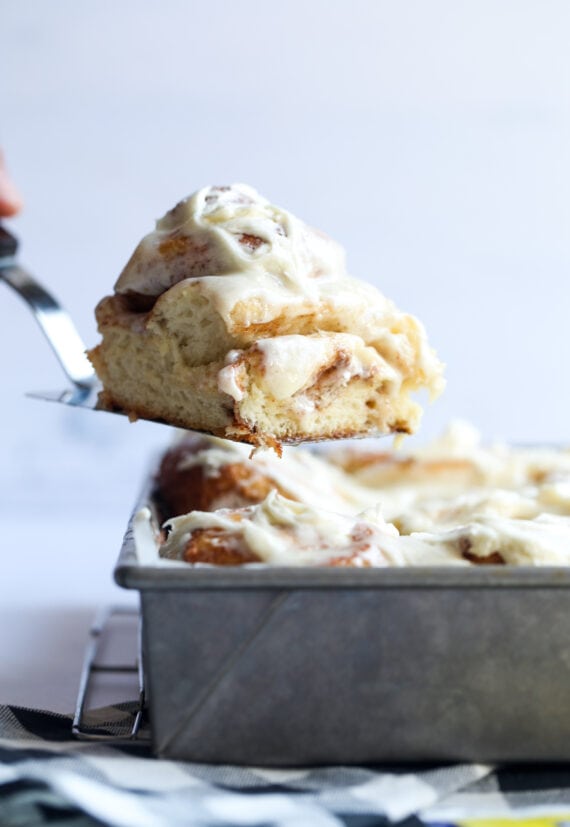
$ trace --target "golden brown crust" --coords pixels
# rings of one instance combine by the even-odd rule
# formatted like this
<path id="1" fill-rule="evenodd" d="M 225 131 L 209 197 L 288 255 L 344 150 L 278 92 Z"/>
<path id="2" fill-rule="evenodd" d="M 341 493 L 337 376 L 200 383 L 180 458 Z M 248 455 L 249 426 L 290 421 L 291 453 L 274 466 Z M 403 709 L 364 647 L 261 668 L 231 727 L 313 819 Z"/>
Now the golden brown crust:
<path id="1" fill-rule="evenodd" d="M 167 452 L 162 461 L 156 478 L 154 497 L 157 503 L 163 520 L 185 514 L 194 510 L 212 511 L 222 507 L 237 508 L 259 503 L 274 489 L 287 498 L 294 500 L 298 499 L 292 491 L 285 489 L 268 476 L 264 474 L 259 466 L 250 462 L 232 462 L 215 469 L 206 469 L 203 464 L 190 462 L 198 452 L 207 448 L 210 444 L 206 439 L 199 437 L 189 437 L 179 445 Z M 188 464 L 184 468 L 185 460 Z"/>
<path id="2" fill-rule="evenodd" d="M 239 536 L 230 534 L 218 528 L 210 528 L 206 529 L 195 529 L 182 555 L 182 560 L 188 563 L 203 563 L 221 566 L 235 566 L 253 562 L 260 562 L 260 558 L 244 545 Z"/>
<path id="3" fill-rule="evenodd" d="M 115 294 L 111 296 L 107 296 L 100 300 L 95 309 L 95 316 L 100 330 L 106 326 L 121 325 L 126 327 L 130 327 L 132 323 L 132 317 L 134 314 L 139 315 L 130 305 L 128 295 Z"/>
<path id="4" fill-rule="evenodd" d="M 494 551 L 487 555 L 483 556 L 474 554 L 471 550 L 472 548 L 472 541 L 467 537 L 462 537 L 459 542 L 459 550 L 463 558 L 469 562 L 478 565 L 503 565 L 507 563 L 499 551 Z"/>
<path id="5" fill-rule="evenodd" d="M 506 561 L 498 551 L 495 551 L 485 556 L 481 556 L 468 552 L 463 552 L 463 558 L 474 564 L 506 565 Z"/>

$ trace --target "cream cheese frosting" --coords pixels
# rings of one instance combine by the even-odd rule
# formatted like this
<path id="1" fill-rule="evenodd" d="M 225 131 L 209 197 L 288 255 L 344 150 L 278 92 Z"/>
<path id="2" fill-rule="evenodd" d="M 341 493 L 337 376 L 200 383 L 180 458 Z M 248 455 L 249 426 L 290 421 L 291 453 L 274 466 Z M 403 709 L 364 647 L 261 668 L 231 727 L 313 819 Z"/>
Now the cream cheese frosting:
<path id="1" fill-rule="evenodd" d="M 172 297 L 181 296 L 189 283 L 215 307 L 229 334 L 248 343 L 267 343 L 275 337 L 299 332 L 290 329 L 301 326 L 300 334 L 322 331 L 353 334 L 367 346 L 373 346 L 403 379 L 414 377 L 414 387 L 426 386 L 433 398 L 443 390 L 442 366 L 430 346 L 421 323 L 411 315 L 402 313 L 372 285 L 348 275 L 343 248 L 323 233 L 310 227 L 288 211 L 272 204 L 248 185 L 235 184 L 227 187 L 205 187 L 181 202 L 157 222 L 155 230 L 143 238 L 115 284 L 115 293 L 159 297 L 173 290 Z M 278 367 L 285 364 L 286 354 L 295 347 L 294 341 L 277 343 L 270 354 L 270 344 L 261 344 Z M 307 375 L 318 364 L 320 343 L 307 347 L 303 356 Z M 231 369 L 220 376 L 220 386 L 236 399 L 236 382 L 227 376 Z M 246 331 L 271 324 L 271 331 L 251 337 Z M 287 359 L 286 370 L 291 369 L 291 361 Z"/>
<path id="2" fill-rule="evenodd" d="M 161 554 L 177 560 L 193 529 L 216 527 L 238 535 L 262 562 L 273 565 L 327 565 L 332 558 L 351 558 L 351 565 L 396 566 L 468 565 L 479 562 L 537 566 L 570 564 L 570 450 L 536 447 L 514 447 L 499 443 L 486 446 L 472 427 L 457 422 L 439 439 L 423 447 L 391 454 L 379 453 L 367 460 L 365 450 L 330 449 L 317 453 L 288 448 L 280 461 L 269 451 L 261 452 L 253 459 L 282 491 L 294 491 L 299 503 L 273 492 L 260 504 L 232 511 L 195 512 L 170 521 L 170 534 Z M 214 476 L 223 465 L 245 459 L 244 448 L 218 440 L 185 461 L 185 465 L 197 463 Z M 365 550 L 361 537 L 368 537 Z"/>
<path id="3" fill-rule="evenodd" d="M 260 504 L 236 510 L 222 509 L 211 512 L 196 511 L 170 520 L 165 524 L 170 533 L 160 552 L 162 557 L 177 560 L 181 559 L 194 531 L 213 529 L 223 532 L 227 537 L 236 538 L 262 563 L 280 566 L 303 566 L 326 565 L 344 558 L 356 567 L 457 565 L 465 566 L 472 562 L 497 562 L 493 557 L 499 554 L 502 563 L 514 565 L 570 565 L 570 518 L 543 514 L 534 520 L 508 518 L 492 515 L 473 515 L 467 523 L 445 530 L 400 535 L 394 525 L 383 520 L 378 509 L 370 509 L 355 518 L 319 509 L 287 499 L 273 491 Z"/>
<path id="4" fill-rule="evenodd" d="M 197 529 L 217 529 L 237 538 L 265 564 L 290 566 L 322 565 L 337 557 L 356 556 L 360 565 L 403 565 L 403 557 L 396 546 L 383 550 L 383 536 L 392 537 L 398 535 L 394 527 L 385 523 L 379 515 L 373 520 L 360 521 L 285 498 L 273 490 L 260 504 L 236 511 L 223 509 L 212 512 L 194 512 L 168 521 L 166 527 L 171 530 L 161 552 L 165 558 L 180 559 L 193 531 Z"/>
<path id="5" fill-rule="evenodd" d="M 183 277 L 196 277 L 246 274 L 249 279 L 256 276 L 263 282 L 268 274 L 286 284 L 288 288 L 312 294 L 312 278 L 345 273 L 345 256 L 342 247 L 324 234 L 309 227 L 288 211 L 272 204 L 251 187 L 243 184 L 221 187 L 205 187 L 180 202 L 157 222 L 155 231 L 146 236 L 116 283 L 115 290 L 120 293 L 131 291 L 157 297 Z M 165 246 L 171 244 L 174 234 L 173 257 L 164 256 Z M 158 256 L 161 266 L 155 265 Z"/>

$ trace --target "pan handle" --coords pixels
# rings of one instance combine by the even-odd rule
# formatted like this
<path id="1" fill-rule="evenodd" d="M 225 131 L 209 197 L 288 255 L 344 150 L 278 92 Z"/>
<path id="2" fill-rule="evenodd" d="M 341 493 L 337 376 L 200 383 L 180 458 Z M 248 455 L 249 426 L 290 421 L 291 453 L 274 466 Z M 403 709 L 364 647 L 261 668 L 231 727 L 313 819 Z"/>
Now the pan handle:
<path id="1" fill-rule="evenodd" d="M 13 288 L 29 306 L 67 376 L 74 385 L 82 389 L 91 388 L 95 382 L 95 373 L 85 354 L 86 348 L 71 319 L 56 299 L 25 270 L 16 263 L 15 258 L 18 246 L 18 240 L 0 224 L 0 279 Z"/>

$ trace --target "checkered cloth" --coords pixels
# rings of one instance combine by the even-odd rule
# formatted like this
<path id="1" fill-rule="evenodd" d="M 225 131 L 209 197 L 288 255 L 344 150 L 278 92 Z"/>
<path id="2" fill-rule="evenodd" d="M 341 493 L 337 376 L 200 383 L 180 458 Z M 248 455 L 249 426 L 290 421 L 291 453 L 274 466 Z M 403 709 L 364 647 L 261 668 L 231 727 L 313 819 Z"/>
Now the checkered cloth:
<path id="1" fill-rule="evenodd" d="M 137 742 L 121 746 L 72 740 L 69 716 L 5 706 L 0 707 L 0 826 L 17 827 L 46 824 L 73 827 L 102 824 L 117 827 L 168 827 L 226 825 L 293 827 L 367 827 L 371 825 L 493 827 L 522 823 L 530 827 L 570 826 L 570 767 L 502 769 L 476 765 L 410 768 L 356 767 L 328 767 L 287 770 L 216 766 L 153 759 L 148 744 Z M 88 725 L 113 734 L 129 728 L 134 712 L 133 704 L 121 704 L 90 713 Z"/>

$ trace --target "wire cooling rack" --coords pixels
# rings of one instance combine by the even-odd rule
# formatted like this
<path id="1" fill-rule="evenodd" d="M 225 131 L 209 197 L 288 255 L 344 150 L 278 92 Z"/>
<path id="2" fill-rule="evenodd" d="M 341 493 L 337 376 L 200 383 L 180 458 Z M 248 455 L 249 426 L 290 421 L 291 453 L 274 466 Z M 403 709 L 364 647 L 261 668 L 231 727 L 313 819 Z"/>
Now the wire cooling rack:
<path id="1" fill-rule="evenodd" d="M 145 690 L 142 663 L 141 627 L 138 609 L 128 607 L 112 606 L 102 609 L 96 616 L 90 630 L 83 663 L 75 712 L 72 724 L 72 733 L 77 739 L 91 741 L 107 741 L 128 743 L 150 741 L 150 735 L 145 700 Z M 113 705 L 118 714 L 116 721 L 101 723 L 101 716 L 89 705 L 98 692 L 105 689 L 104 683 L 122 680 L 130 677 L 128 691 L 138 697 Z M 132 651 L 133 659 L 126 662 L 117 659 L 113 643 L 119 635 Z"/>

